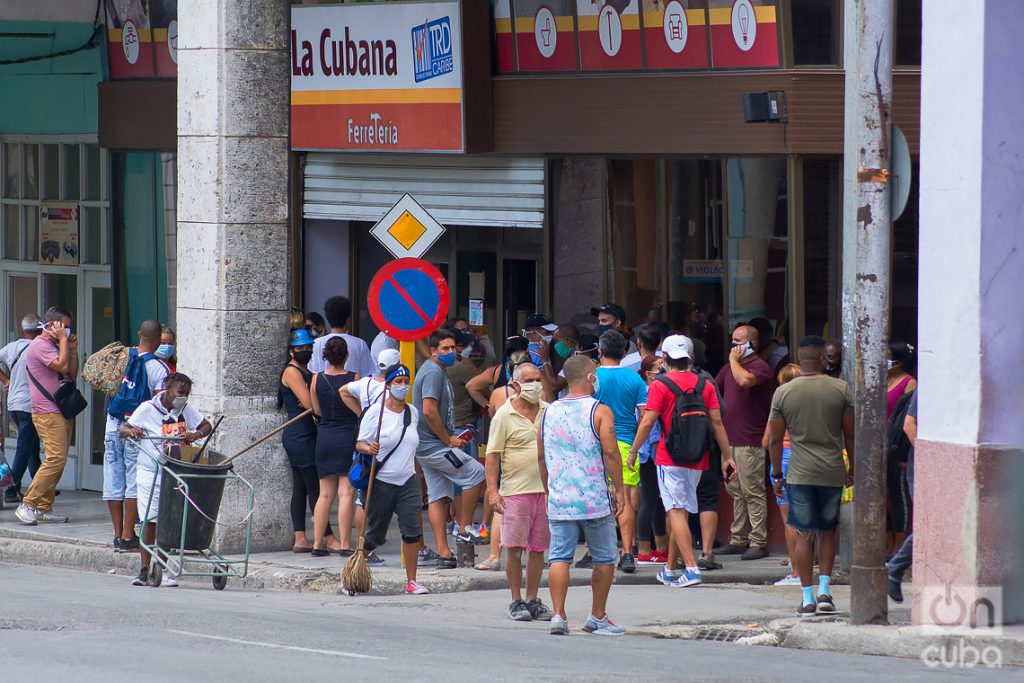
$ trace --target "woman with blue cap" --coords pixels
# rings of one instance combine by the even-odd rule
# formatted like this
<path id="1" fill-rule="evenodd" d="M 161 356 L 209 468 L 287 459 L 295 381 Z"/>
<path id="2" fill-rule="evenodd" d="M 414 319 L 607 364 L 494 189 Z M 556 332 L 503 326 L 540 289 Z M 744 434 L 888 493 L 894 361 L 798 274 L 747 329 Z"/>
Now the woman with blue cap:
<path id="1" fill-rule="evenodd" d="M 422 538 L 421 515 L 422 497 L 415 469 L 415 453 L 420 440 L 417 429 L 419 416 L 416 408 L 405 403 L 411 388 L 409 369 L 405 365 L 397 364 L 385 369 L 386 399 L 383 403 L 375 403 L 365 412 L 360 425 L 355 449 L 361 453 L 374 456 L 376 460 L 375 479 L 366 510 L 367 522 L 364 537 L 364 552 L 369 553 L 375 548 L 385 543 L 387 530 L 393 517 L 397 514 L 407 581 L 406 594 L 419 595 L 429 593 L 428 589 L 416 581 L 419 544 Z"/>
<path id="2" fill-rule="evenodd" d="M 290 509 L 294 532 L 293 551 L 297 553 L 311 552 L 313 547 L 306 537 L 306 506 L 312 515 L 319 493 L 319 480 L 314 458 L 316 443 L 317 429 L 311 414 L 285 429 L 282 434 L 282 441 L 292 469 L 292 489 Z M 285 408 L 289 420 L 311 407 L 310 386 L 312 375 L 307 368 L 312 352 L 313 339 L 306 329 L 300 328 L 291 332 L 288 351 L 290 359 L 280 375 L 277 409 Z M 337 550 L 340 546 L 328 525 L 327 534 L 329 547 Z"/>

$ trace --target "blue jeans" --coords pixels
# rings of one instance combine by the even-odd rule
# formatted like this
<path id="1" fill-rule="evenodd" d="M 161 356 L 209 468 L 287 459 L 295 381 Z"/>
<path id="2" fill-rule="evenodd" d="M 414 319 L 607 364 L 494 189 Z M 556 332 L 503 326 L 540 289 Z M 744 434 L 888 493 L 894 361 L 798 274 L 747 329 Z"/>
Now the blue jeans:
<path id="1" fill-rule="evenodd" d="M 15 456 L 11 465 L 15 484 L 7 489 L 6 494 L 10 496 L 20 493 L 22 480 L 27 470 L 33 478 L 41 464 L 40 453 L 40 439 L 31 418 L 31 413 L 22 411 L 11 411 L 10 415 L 14 419 L 18 432 Z"/>
<path id="2" fill-rule="evenodd" d="M 594 565 L 614 565 L 618 558 L 618 554 L 615 517 L 611 514 L 600 518 L 585 520 L 549 520 L 550 539 L 549 562 L 553 564 L 559 562 L 569 563 L 573 560 L 580 533 L 582 531 L 591 554 Z"/>

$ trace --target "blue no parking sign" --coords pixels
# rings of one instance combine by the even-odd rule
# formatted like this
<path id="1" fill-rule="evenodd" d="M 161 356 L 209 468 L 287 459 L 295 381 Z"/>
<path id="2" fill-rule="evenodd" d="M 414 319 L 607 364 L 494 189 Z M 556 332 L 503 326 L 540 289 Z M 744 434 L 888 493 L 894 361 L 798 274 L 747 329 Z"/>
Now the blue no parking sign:
<path id="1" fill-rule="evenodd" d="M 447 282 L 437 268 L 423 259 L 401 258 L 386 264 L 373 276 L 368 293 L 368 305 L 371 316 L 377 327 L 393 338 L 403 341 L 414 341 L 425 338 L 440 327 L 447 315 L 449 307 L 449 292 Z"/>

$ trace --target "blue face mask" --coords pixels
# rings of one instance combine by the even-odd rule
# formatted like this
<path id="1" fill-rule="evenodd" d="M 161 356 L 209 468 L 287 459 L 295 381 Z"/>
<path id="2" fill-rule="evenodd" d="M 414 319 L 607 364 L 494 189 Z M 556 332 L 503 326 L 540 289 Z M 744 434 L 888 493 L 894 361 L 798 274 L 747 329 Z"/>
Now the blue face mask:
<path id="1" fill-rule="evenodd" d="M 593 383 L 592 382 L 593 389 L 593 393 L 596 395 L 600 390 L 600 379 L 595 372 Z"/>
<path id="2" fill-rule="evenodd" d="M 169 344 L 161 344 L 155 352 L 155 354 L 158 358 L 167 359 L 173 356 L 175 351 L 175 345 Z"/>
<path id="3" fill-rule="evenodd" d="M 457 358 L 457 354 L 454 352 L 443 354 L 438 354 L 437 359 L 440 363 L 446 367 L 452 367 L 456 362 Z"/>
<path id="4" fill-rule="evenodd" d="M 543 368 L 543 361 L 539 353 L 539 344 L 532 342 L 528 343 L 528 348 L 531 360 L 532 363 L 539 368 Z"/>
<path id="5" fill-rule="evenodd" d="M 614 328 L 612 325 L 600 324 L 596 326 L 596 336 L 600 337 L 603 333 Z"/>

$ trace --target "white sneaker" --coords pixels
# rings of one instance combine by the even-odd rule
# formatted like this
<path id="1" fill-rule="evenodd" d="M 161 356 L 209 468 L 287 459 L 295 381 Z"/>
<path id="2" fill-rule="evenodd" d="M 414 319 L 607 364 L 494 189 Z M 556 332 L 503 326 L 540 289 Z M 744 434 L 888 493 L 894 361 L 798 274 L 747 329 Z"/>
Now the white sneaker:
<path id="1" fill-rule="evenodd" d="M 22 524 L 29 525 L 37 525 L 38 521 L 39 511 L 36 510 L 22 503 L 18 507 L 15 512 L 15 516 Z"/>
<path id="2" fill-rule="evenodd" d="M 56 513 L 52 511 L 37 511 L 37 519 L 39 522 L 62 523 L 68 522 L 69 517 Z"/>
<path id="3" fill-rule="evenodd" d="M 172 575 L 168 574 L 164 574 L 161 582 L 161 586 L 168 587 L 178 587 L 179 584 L 176 578 Z"/>
<path id="4" fill-rule="evenodd" d="M 773 585 L 778 586 L 786 586 L 793 585 L 800 586 L 801 584 L 799 577 L 788 575 L 787 576 L 773 583 Z"/>

